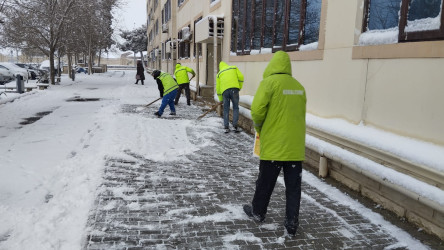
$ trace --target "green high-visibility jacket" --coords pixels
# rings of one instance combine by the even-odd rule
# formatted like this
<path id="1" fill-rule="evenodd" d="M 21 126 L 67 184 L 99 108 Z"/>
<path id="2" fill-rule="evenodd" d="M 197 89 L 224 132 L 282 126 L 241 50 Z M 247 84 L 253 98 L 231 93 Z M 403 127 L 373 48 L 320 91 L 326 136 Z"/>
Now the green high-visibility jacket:
<path id="1" fill-rule="evenodd" d="M 162 71 L 158 79 L 161 80 L 164 89 L 163 92 L 163 96 L 167 95 L 169 93 L 175 89 L 179 88 L 178 87 L 178 85 L 174 79 L 170 74 L 163 72 Z"/>
<path id="2" fill-rule="evenodd" d="M 223 99 L 222 95 L 224 91 L 231 88 L 235 88 L 242 89 L 244 78 L 243 74 L 242 74 L 236 66 L 230 66 L 224 62 L 222 60 L 219 65 L 219 73 L 217 74 L 216 83 L 216 89 L 219 101 L 222 101 Z"/>
<path id="3" fill-rule="evenodd" d="M 191 82 L 190 81 L 188 75 L 188 73 L 191 73 L 194 77 L 195 75 L 195 74 L 194 70 L 188 67 L 184 66 L 183 66 L 180 64 L 176 64 L 176 69 L 174 73 L 176 80 L 179 85 L 182 84 Z"/>
<path id="4" fill-rule="evenodd" d="M 278 51 L 273 57 L 263 73 L 263 79 L 260 84 L 254 97 L 251 108 L 251 114 L 254 124 L 255 129 L 260 137 L 260 160 L 289 161 L 302 161 L 305 159 L 306 105 L 306 93 L 304 88 L 297 80 L 292 77 L 291 63 L 288 54 L 282 51 Z"/>

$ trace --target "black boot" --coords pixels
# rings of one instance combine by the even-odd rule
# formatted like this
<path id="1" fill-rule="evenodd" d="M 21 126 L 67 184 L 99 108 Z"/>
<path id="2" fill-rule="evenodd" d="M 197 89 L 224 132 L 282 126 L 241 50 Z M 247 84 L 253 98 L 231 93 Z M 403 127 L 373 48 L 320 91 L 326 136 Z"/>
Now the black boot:
<path id="1" fill-rule="evenodd" d="M 286 219 L 284 225 L 289 235 L 294 236 L 296 233 L 297 229 L 299 225 L 298 220 L 295 221 L 293 218 L 293 220 L 289 219 Z"/>
<path id="2" fill-rule="evenodd" d="M 265 220 L 265 216 L 264 216 L 253 214 L 253 210 L 251 205 L 244 205 L 243 208 L 244 212 L 250 217 L 251 217 L 257 222 L 263 222 Z"/>

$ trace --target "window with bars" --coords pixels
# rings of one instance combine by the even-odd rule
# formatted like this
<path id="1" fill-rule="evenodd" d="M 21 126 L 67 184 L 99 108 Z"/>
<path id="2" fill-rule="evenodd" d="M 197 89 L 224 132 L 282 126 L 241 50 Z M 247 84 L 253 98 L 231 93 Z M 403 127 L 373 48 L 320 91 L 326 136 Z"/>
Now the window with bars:
<path id="1" fill-rule="evenodd" d="M 202 44 L 200 43 L 194 43 L 194 49 L 193 54 L 195 58 L 196 56 L 196 49 L 200 50 L 199 51 L 199 57 L 203 56 L 202 55 Z M 194 21 L 194 31 L 196 26 L 197 21 L 198 23 L 201 19 L 202 20 L 202 16 L 200 17 Z"/>
<path id="2" fill-rule="evenodd" d="M 163 8 L 162 13 L 162 24 L 164 24 L 168 22 L 171 18 L 171 0 L 167 0 Z"/>
<path id="3" fill-rule="evenodd" d="M 393 41 L 402 42 L 436 40 L 444 40 L 444 16 L 442 13 L 444 9 L 443 0 L 365 0 L 364 5 L 364 16 L 362 32 L 366 33 L 381 31 L 391 32 L 396 36 Z"/>
<path id="4" fill-rule="evenodd" d="M 187 42 L 181 41 L 183 37 L 182 31 L 179 31 L 178 34 L 178 39 L 180 42 L 178 46 L 178 55 L 180 59 L 185 59 L 190 58 L 190 42 Z"/>
<path id="5" fill-rule="evenodd" d="M 318 41 L 322 0 L 233 0 L 232 5 L 233 15 L 232 24 L 231 51 L 239 55 L 248 54 L 272 52 L 279 50 L 290 51 L 294 51 L 298 50 L 300 46 Z"/>
<path id="6" fill-rule="evenodd" d="M 155 30 L 154 35 L 155 36 L 157 36 L 159 32 L 159 26 L 158 21 L 156 18 L 156 20 L 154 28 L 154 32 Z"/>

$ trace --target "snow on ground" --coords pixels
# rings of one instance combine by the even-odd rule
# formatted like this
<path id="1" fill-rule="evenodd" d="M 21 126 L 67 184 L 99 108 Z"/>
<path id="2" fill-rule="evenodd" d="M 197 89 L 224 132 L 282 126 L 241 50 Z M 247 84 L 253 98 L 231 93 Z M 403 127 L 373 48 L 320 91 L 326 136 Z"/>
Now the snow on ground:
<path id="1" fill-rule="evenodd" d="M 82 239 L 87 216 L 95 197 L 95 190 L 101 180 L 101 175 L 106 158 L 110 156 L 120 156 L 122 149 L 130 148 L 137 153 L 142 153 L 151 159 L 169 161 L 195 150 L 187 138 L 185 131 L 176 128 L 185 128 L 189 120 L 174 121 L 170 124 L 142 116 L 136 117 L 120 113 L 121 104 L 145 104 L 159 97 L 157 86 L 152 79 L 148 79 L 145 86 L 133 84 L 135 72 L 114 71 L 107 74 L 90 76 L 78 74 L 75 82 L 63 77 L 61 84 L 42 91 L 37 90 L 21 95 L 10 93 L 1 96 L 0 119 L 0 249 L 79 249 Z M 20 125 L 24 118 L 36 117 L 39 112 L 41 116 L 37 127 L 32 124 Z M 84 98 L 102 98 L 100 102 L 96 101 L 82 102 L 75 101 L 67 102 L 77 96 Z M 173 128 L 176 132 L 175 140 L 166 141 L 162 140 Z"/>
<path id="2" fill-rule="evenodd" d="M 351 198 L 334 187 L 323 182 L 318 178 L 309 172 L 304 170 L 303 173 L 303 177 L 302 181 L 317 189 L 321 192 L 327 195 L 330 199 L 334 200 L 340 204 L 347 206 L 358 212 L 374 224 L 379 225 L 383 228 L 390 232 L 394 237 L 404 244 L 402 247 L 413 249 L 424 249 L 424 246 L 417 240 L 413 238 L 408 234 L 404 231 L 388 222 L 379 214 L 376 213 L 367 208 L 355 200 Z M 347 228 L 341 231 L 346 238 L 348 234 L 354 235 L 355 230 L 352 225 Z M 303 191 L 302 192 L 302 197 L 311 201 L 316 203 L 316 201 Z M 283 178 L 279 178 L 279 183 L 284 186 L 284 182 Z M 323 208 L 330 213 L 335 213 L 335 212 L 326 207 Z"/>
<path id="3" fill-rule="evenodd" d="M 192 125 L 189 120 L 179 120 L 163 121 L 140 115 L 136 116 L 121 113 L 121 107 L 128 104 L 141 105 L 158 98 L 157 84 L 149 76 L 145 86 L 133 84 L 135 71 L 112 71 L 105 74 L 88 75 L 78 74 L 75 82 L 63 77 L 61 84 L 42 91 L 36 90 L 19 96 L 8 93 L 8 97 L 0 96 L 0 249 L 79 249 L 85 237 L 85 227 L 89 212 L 92 207 L 107 157 L 129 157 L 121 151 L 128 149 L 156 161 L 172 161 L 183 155 L 192 153 L 198 148 L 188 140 L 184 127 Z M 372 221 L 391 228 L 390 224 L 326 184 L 315 180 L 317 179 L 304 171 L 304 181 L 316 186 L 319 190 L 330 190 L 326 194 L 336 201 L 344 203 L 357 210 Z M 226 212 L 204 217 L 191 217 L 181 223 L 208 221 L 227 221 L 237 219 L 244 216 L 242 208 L 231 205 L 221 205 Z M 225 238 L 226 243 L 238 240 L 261 243 L 261 239 L 247 233 L 241 233 Z M 392 225 L 393 233 L 413 247 L 419 245 L 415 240 Z M 36 117 L 40 119 L 38 124 L 20 125 L 24 118 Z M 101 102 L 95 101 L 83 102 L 71 101 L 74 97 L 89 98 L 101 98 Z M 165 141 L 164 136 L 174 130 L 173 140 Z M 342 235 L 353 234 L 353 228 L 344 228 Z M 219 123 L 221 119 L 207 119 L 211 122 Z M 262 227 L 275 228 L 276 224 L 269 224 Z M 138 204 L 133 204 L 129 208 L 138 209 Z M 206 134 L 202 132 L 201 139 L 206 140 Z M 115 189 L 115 194 L 126 191 Z M 109 209 L 113 209 L 113 204 L 109 203 Z M 182 211 L 170 211 L 170 213 L 179 213 Z M 303 198 L 311 199 L 304 193 Z M 307 120 L 316 120 L 312 117 Z"/>

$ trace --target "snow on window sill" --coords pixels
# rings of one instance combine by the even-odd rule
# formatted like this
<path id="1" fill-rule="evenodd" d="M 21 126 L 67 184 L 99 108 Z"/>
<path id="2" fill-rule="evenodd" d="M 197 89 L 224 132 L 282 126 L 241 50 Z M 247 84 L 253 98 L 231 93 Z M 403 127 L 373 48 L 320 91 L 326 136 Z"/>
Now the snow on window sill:
<path id="1" fill-rule="evenodd" d="M 439 30 L 441 24 L 440 20 L 441 18 L 442 17 L 438 16 L 434 18 L 428 18 L 417 20 L 412 21 L 408 21 L 407 25 L 405 28 L 405 32 L 425 31 L 435 30 Z"/>
<path id="2" fill-rule="evenodd" d="M 307 51 L 314 50 L 318 49 L 318 42 L 314 42 L 309 44 L 303 45 L 302 45 L 299 47 L 299 51 Z"/>
<path id="3" fill-rule="evenodd" d="M 393 44 L 398 43 L 399 28 L 392 28 L 391 29 L 383 30 L 373 30 L 365 32 L 360 35 L 358 45 L 361 46 L 379 45 L 384 44 Z"/>

